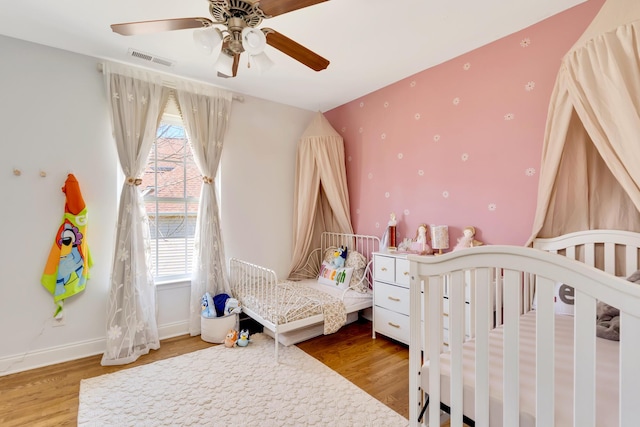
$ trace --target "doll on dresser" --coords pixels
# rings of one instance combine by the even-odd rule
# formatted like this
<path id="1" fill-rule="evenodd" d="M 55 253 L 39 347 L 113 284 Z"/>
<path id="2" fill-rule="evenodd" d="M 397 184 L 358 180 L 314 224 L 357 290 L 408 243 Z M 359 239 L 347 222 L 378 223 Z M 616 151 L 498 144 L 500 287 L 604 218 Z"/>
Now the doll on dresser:
<path id="1" fill-rule="evenodd" d="M 454 249 L 455 250 L 483 245 L 482 242 L 475 239 L 475 228 L 472 226 L 468 226 L 463 229 L 463 236 L 459 239 L 457 244 Z"/>

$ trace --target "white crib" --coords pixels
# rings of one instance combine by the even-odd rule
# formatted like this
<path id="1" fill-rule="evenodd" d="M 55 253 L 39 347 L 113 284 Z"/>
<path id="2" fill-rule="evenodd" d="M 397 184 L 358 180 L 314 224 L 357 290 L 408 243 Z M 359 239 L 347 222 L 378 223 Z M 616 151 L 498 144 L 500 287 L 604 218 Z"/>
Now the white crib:
<path id="1" fill-rule="evenodd" d="M 449 413 L 452 427 L 461 426 L 463 421 L 478 426 L 640 426 L 640 287 L 623 278 L 637 270 L 640 234 L 620 231 L 594 230 L 550 239 L 539 239 L 532 248 L 509 246 L 482 246 L 431 257 L 409 256 L 411 264 L 410 416 L 410 424 L 441 425 L 441 407 Z M 620 342 L 596 338 L 596 304 L 599 300 L 619 308 L 621 313 Z M 574 316 L 557 315 L 554 309 L 554 293 L 557 282 L 575 288 Z M 473 338 L 465 342 L 465 287 L 470 287 L 473 298 Z M 448 285 L 449 346 L 443 345 L 443 287 Z M 428 415 L 418 420 L 428 395 Z M 536 309 L 531 310 L 535 288 Z"/>

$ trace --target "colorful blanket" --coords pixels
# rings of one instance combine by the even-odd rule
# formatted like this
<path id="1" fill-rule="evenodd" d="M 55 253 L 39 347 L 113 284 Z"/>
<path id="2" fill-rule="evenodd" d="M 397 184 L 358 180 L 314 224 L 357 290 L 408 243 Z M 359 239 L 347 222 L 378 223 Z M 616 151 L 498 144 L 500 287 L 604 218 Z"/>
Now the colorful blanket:
<path id="1" fill-rule="evenodd" d="M 73 174 L 69 174 L 62 191 L 66 194 L 65 210 L 62 222 L 56 234 L 45 268 L 41 283 L 53 296 L 56 307 L 54 317 L 59 316 L 62 310 L 64 300 L 84 290 L 92 262 L 86 238 L 87 218 L 87 209 L 81 193 L 78 181 Z"/>

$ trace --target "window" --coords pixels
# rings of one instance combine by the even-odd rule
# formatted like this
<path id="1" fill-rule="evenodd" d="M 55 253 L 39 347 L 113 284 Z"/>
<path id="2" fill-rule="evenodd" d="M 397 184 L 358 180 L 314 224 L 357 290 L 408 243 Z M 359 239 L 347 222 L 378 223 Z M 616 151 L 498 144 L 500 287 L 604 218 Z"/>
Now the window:
<path id="1" fill-rule="evenodd" d="M 141 186 L 150 226 L 152 263 L 153 275 L 156 280 L 168 280 L 188 277 L 191 272 L 194 239 L 199 198 L 202 182 L 201 176 L 195 164 L 184 126 L 179 116 L 165 114 L 157 132 L 156 141 L 151 151 Z"/>

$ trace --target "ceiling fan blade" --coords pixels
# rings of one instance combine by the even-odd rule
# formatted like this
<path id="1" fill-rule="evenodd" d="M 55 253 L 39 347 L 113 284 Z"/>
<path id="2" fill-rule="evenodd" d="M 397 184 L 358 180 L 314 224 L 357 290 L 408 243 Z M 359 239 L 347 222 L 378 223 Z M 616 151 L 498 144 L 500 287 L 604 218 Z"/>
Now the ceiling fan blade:
<path id="1" fill-rule="evenodd" d="M 317 54 L 289 38 L 269 28 L 264 28 L 263 31 L 266 36 L 266 43 L 279 50 L 285 54 L 316 71 L 320 71 L 327 68 L 330 62 L 326 59 Z"/>
<path id="2" fill-rule="evenodd" d="M 186 29 L 207 27 L 213 24 L 213 21 L 207 18 L 201 17 L 194 17 L 190 18 L 179 18 L 159 20 L 145 21 L 125 23 L 115 24 L 111 25 L 112 31 L 125 36 L 144 34 Z"/>
<path id="3" fill-rule="evenodd" d="M 329 0 L 260 0 L 259 7 L 265 15 L 272 17 L 310 6 L 327 1 Z"/>

